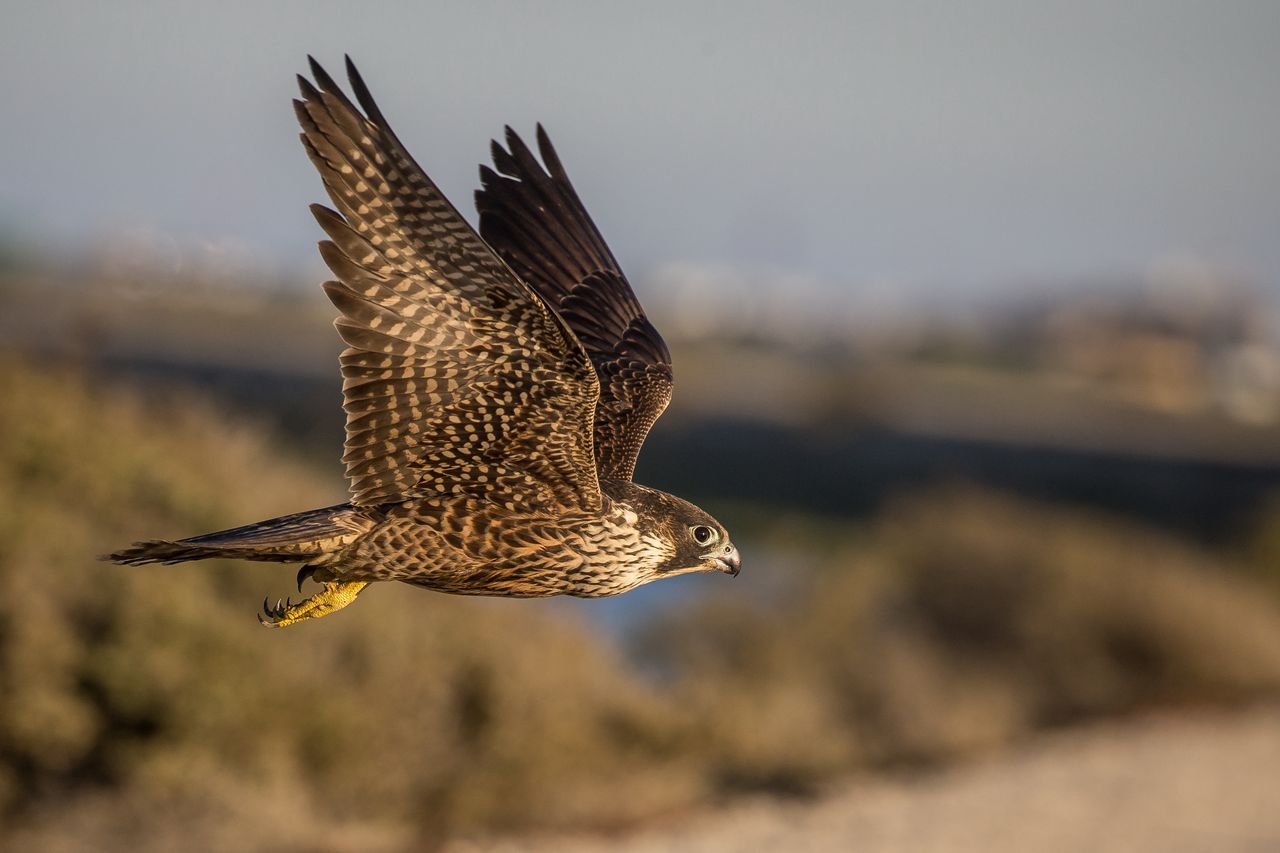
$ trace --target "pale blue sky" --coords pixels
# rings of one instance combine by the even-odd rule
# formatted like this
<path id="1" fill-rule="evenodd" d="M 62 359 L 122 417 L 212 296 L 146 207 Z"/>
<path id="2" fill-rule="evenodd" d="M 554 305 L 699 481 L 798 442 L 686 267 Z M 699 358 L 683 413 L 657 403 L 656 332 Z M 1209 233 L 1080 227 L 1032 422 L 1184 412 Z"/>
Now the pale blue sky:
<path id="1" fill-rule="evenodd" d="M 155 232 L 185 243 L 228 245 L 266 262 L 311 269 L 317 232 L 305 206 L 323 195 L 296 138 L 289 102 L 309 51 L 337 72 L 344 52 L 352 53 L 390 120 L 422 164 L 466 212 L 487 141 L 508 122 L 527 132 L 539 118 L 547 124 L 578 187 L 634 278 L 670 261 L 785 270 L 845 288 L 883 280 L 939 292 L 1035 279 L 1136 275 L 1168 257 L 1193 256 L 1277 288 L 1280 278 L 1280 2 L 978 3 L 498 3 L 473 0 L 455 3 L 9 3 L 1 36 L 0 222 L 29 238 L 73 250 L 122 232 Z"/>

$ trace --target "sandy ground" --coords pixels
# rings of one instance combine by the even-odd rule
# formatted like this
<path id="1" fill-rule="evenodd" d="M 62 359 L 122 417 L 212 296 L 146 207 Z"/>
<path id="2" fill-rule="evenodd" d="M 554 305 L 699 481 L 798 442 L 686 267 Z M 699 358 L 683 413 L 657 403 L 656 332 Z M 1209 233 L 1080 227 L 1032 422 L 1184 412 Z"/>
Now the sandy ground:
<path id="1" fill-rule="evenodd" d="M 747 801 L 716 812 L 615 838 L 561 837 L 453 847 L 451 851 L 540 851 L 650 853 L 654 851 L 949 851 L 1215 851 L 1280 851 L 1280 705 L 1240 712 L 1186 714 L 1136 720 L 1050 736 L 1018 750 L 940 772 L 899 778 L 876 777 L 851 783 L 816 802 Z"/>

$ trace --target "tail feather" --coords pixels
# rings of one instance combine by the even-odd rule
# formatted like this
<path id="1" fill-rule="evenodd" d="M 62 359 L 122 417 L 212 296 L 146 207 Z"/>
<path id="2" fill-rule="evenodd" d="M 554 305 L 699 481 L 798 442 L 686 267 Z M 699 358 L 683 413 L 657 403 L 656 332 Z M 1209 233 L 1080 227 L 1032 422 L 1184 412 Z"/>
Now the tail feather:
<path id="1" fill-rule="evenodd" d="M 230 529 L 179 540 L 152 540 L 137 542 L 130 547 L 102 556 L 102 560 L 128 565 L 140 565 L 154 563 L 170 564 L 213 558 L 226 558 L 278 562 L 295 562 L 323 556 L 344 546 L 372 527 L 372 519 L 349 504 L 343 504 L 332 507 L 311 510 Z"/>

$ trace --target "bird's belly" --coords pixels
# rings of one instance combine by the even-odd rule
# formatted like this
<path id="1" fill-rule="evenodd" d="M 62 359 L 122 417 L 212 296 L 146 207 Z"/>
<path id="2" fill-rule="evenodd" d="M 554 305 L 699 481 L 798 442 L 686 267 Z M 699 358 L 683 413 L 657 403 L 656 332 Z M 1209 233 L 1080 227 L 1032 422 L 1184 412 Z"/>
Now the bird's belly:
<path id="1" fill-rule="evenodd" d="M 413 510 L 410 506 L 387 518 L 339 557 L 343 579 L 396 580 L 448 593 L 518 597 L 538 597 L 563 594 L 585 597 L 609 596 L 639 585 L 642 575 L 635 566 L 631 537 L 612 517 L 580 515 L 558 517 L 500 514 L 484 506 L 460 505 L 451 513 L 434 504 L 431 512 Z"/>

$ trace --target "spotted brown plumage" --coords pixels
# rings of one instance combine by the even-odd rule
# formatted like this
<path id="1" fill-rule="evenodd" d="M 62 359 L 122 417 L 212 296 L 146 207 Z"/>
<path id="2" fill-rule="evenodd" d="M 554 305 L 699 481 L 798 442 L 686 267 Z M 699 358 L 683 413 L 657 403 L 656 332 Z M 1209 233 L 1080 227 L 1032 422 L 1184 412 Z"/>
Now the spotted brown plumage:
<path id="1" fill-rule="evenodd" d="M 344 457 L 352 502 L 188 539 L 143 541 L 106 557 L 130 565 L 225 557 L 304 564 L 297 579 L 323 582 L 323 590 L 302 602 L 264 606 L 264 624 L 284 626 L 342 608 L 372 581 L 397 580 L 449 593 L 518 596 L 617 594 L 657 578 L 694 571 L 738 572 L 739 557 L 722 525 L 687 501 L 631 482 L 639 447 L 672 396 L 671 355 L 582 205 L 543 129 L 537 128 L 541 165 L 513 131 L 492 151 L 499 174 L 485 168 L 477 199 L 484 239 L 475 232 L 404 149 L 348 58 L 354 103 L 314 59 L 295 106 L 303 143 L 334 206 L 311 208 L 326 236 L 319 251 L 335 278 L 322 286 L 341 314 L 334 324 L 347 347 L 340 356 L 347 423 Z"/>
<path id="2" fill-rule="evenodd" d="M 416 491 L 483 495 L 512 509 L 526 505 L 600 507 L 600 495 L 588 428 L 599 391 L 590 362 L 560 321 L 481 240 L 400 145 L 353 68 L 351 83 L 369 118 L 365 118 L 317 63 L 311 66 L 320 89 L 299 77 L 303 100 L 294 102 L 303 142 L 340 214 L 318 206 L 312 210 L 331 240 L 320 244 L 321 255 L 338 279 L 323 286 L 342 314 L 336 326 L 348 348 L 341 356 L 347 424 L 346 463 L 356 505 L 371 505 Z"/>

